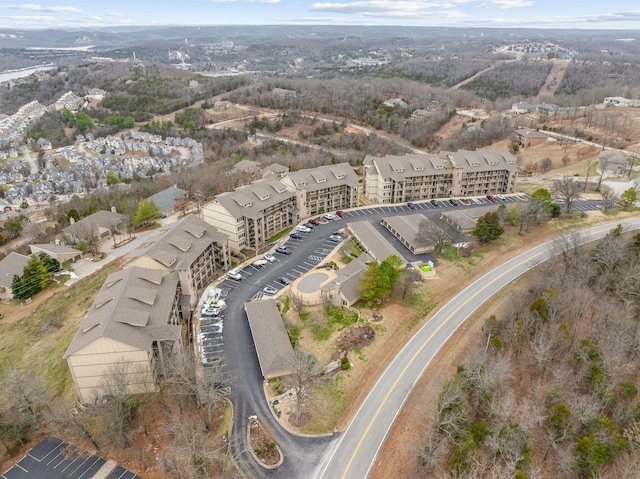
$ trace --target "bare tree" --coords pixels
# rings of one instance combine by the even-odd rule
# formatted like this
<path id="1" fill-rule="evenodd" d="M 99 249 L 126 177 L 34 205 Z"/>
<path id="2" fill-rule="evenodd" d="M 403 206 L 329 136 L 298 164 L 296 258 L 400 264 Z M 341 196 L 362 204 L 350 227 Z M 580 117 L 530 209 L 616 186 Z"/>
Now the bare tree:
<path id="1" fill-rule="evenodd" d="M 306 412 L 306 409 L 310 392 L 313 387 L 321 378 L 322 368 L 317 359 L 312 353 L 297 349 L 296 352 L 296 360 L 293 366 L 293 371 L 292 376 L 296 405 L 294 416 L 299 422 Z"/>
<path id="2" fill-rule="evenodd" d="M 566 212 L 571 213 L 575 201 L 581 197 L 580 186 L 572 177 L 564 177 L 560 179 L 553 180 L 552 193 L 560 197 L 565 202 Z"/>
<path id="3" fill-rule="evenodd" d="M 603 212 L 607 212 L 614 207 L 619 199 L 611 189 L 605 187 L 601 190 L 603 202 Z"/>
<path id="4" fill-rule="evenodd" d="M 433 244 L 434 248 L 433 253 L 436 256 L 440 254 L 444 248 L 452 243 L 452 239 L 449 233 L 432 222 L 427 220 L 422 220 L 419 225 L 419 228 L 416 239 L 424 241 Z"/>
<path id="5" fill-rule="evenodd" d="M 599 192 L 601 188 L 602 181 L 608 177 L 609 158 L 606 154 L 600 156 L 598 162 L 598 168 L 600 171 L 600 173 L 596 189 L 597 192 Z"/>
<path id="6" fill-rule="evenodd" d="M 552 165 L 552 161 L 550 158 L 546 157 L 541 161 L 540 166 L 542 170 L 543 173 L 545 173 L 550 169 Z"/>

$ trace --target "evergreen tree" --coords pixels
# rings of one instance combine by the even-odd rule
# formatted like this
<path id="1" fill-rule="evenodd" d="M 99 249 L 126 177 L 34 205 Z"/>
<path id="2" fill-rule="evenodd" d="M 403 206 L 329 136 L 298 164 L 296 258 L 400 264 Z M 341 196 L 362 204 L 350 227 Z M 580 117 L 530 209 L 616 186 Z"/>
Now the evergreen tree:
<path id="1" fill-rule="evenodd" d="M 136 226 L 152 222 L 161 217 L 161 212 L 158 206 L 154 200 L 141 200 L 137 211 L 132 220 L 132 223 Z"/>
<path id="2" fill-rule="evenodd" d="M 488 213 L 478 219 L 476 227 L 472 233 L 479 241 L 484 243 L 495 240 L 504 233 L 504 229 L 500 224 L 498 213 L 492 212 L 493 213 Z"/>

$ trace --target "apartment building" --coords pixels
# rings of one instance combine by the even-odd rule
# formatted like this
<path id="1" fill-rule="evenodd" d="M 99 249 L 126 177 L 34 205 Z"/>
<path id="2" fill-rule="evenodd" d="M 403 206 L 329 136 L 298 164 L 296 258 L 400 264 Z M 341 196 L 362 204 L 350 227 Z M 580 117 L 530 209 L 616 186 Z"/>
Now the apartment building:
<path id="1" fill-rule="evenodd" d="M 210 224 L 195 215 L 189 215 L 180 221 L 167 226 L 162 236 L 145 251 L 128 262 L 125 267 L 136 266 L 163 271 L 167 274 L 171 272 L 177 272 L 181 284 L 182 294 L 180 305 L 180 312 L 183 318 L 188 319 L 190 311 L 194 310 L 200 294 L 219 273 L 227 270 L 230 266 L 228 239 L 227 235 L 219 231 Z"/>
<path id="2" fill-rule="evenodd" d="M 373 203 L 397 203 L 437 198 L 468 196 L 479 196 L 489 194 L 514 193 L 518 170 L 517 160 L 506 148 L 499 150 L 485 150 L 449 152 L 444 151 L 437 154 L 410 154 L 402 156 L 389 155 L 381 158 L 366 156 L 364 163 L 364 195 Z"/>
<path id="3" fill-rule="evenodd" d="M 359 183 L 357 175 L 348 163 L 341 163 L 287 173 L 280 181 L 296 191 L 297 205 L 301 219 L 327 212 L 349 208 L 358 206 Z"/>
<path id="4" fill-rule="evenodd" d="M 280 180 L 273 178 L 266 178 L 221 194 L 202 208 L 203 219 L 229 236 L 229 248 L 237 252 L 243 249 L 258 251 L 265 249 L 269 244 L 268 240 L 281 231 L 298 223 L 301 219 L 331 211 L 354 207 L 358 205 L 359 184 L 357 175 L 348 163 L 343 163 L 286 173 Z"/>
<path id="5" fill-rule="evenodd" d="M 202 215 L 204 221 L 214 226 L 221 232 L 228 236 L 230 250 L 237 252 L 243 249 L 248 249 L 259 251 L 269 244 L 267 240 L 277 233 L 298 223 L 299 216 L 295 192 L 280 181 L 268 178 L 237 188 L 233 191 L 220 194 L 214 200 L 203 206 Z"/>
<path id="6" fill-rule="evenodd" d="M 107 395 L 119 393 L 135 394 L 152 392 L 158 390 L 158 378 L 167 374 L 168 363 L 181 352 L 182 332 L 178 313 L 181 290 L 177 272 L 166 274 L 161 271 L 136 267 L 131 267 L 112 274 L 107 277 L 64 355 L 70 369 L 80 402 L 87 404 Z"/>

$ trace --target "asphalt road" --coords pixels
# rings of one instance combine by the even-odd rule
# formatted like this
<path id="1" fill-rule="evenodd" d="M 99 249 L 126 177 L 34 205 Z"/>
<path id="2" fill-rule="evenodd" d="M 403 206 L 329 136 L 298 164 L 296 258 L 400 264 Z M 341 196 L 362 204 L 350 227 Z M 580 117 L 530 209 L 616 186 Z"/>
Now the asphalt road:
<path id="1" fill-rule="evenodd" d="M 298 438 L 285 431 L 273 417 L 265 400 L 262 378 L 253 341 L 244 310 L 244 301 L 262 296 L 262 288 L 268 285 L 280 290 L 284 287 L 275 280 L 282 276 L 294 280 L 323 262 L 339 245 L 327 239 L 334 231 L 344 228 L 347 222 L 368 220 L 410 261 L 429 259 L 427 255 L 414 256 L 379 223 L 384 216 L 419 213 L 437 218 L 446 209 L 466 209 L 474 206 L 453 207 L 446 202 L 439 202 L 438 208 L 429 202 L 420 202 L 411 210 L 405 205 L 384 205 L 348 210 L 343 219 L 316 226 L 312 232 L 304 234 L 301 240 L 282 239 L 279 244 L 285 243 L 291 251 L 290 255 L 275 254 L 277 261 L 258 269 L 246 264 L 239 270 L 244 279 L 238 282 L 228 278 L 215 286 L 225 290 L 227 307 L 224 313 L 224 326 L 221 346 L 226 362 L 226 380 L 231 387 L 231 400 L 234 406 L 234 421 L 230 446 L 240 467 L 248 477 L 300 478 L 319 476 L 321 469 L 323 479 L 336 477 L 334 461 L 344 458 L 341 445 L 339 454 L 333 454 L 336 441 L 331 438 Z M 405 385 L 404 375 L 397 375 L 404 368 L 398 365 L 408 362 L 407 355 L 414 356 L 422 343 L 417 346 L 408 344 L 402 355 L 392 363 L 393 372 L 384 374 L 398 376 L 398 383 L 392 388 L 387 384 L 376 387 L 361 410 L 370 414 L 358 413 L 353 424 L 340 438 L 340 442 L 346 442 L 348 451 L 372 451 L 371 462 L 387 431 L 380 438 L 363 434 L 359 424 L 371 424 L 372 412 L 376 417 L 380 415 L 377 404 L 387 405 L 393 418 L 417 378 Z M 270 426 L 285 456 L 284 464 L 276 470 L 269 471 L 260 467 L 247 451 L 246 436 L 246 421 L 250 415 L 256 415 Z M 457 327 L 451 320 L 446 327 L 439 328 L 440 336 L 448 337 Z M 580 202 L 580 208 L 597 209 L 597 202 Z M 397 398 L 386 397 L 389 390 L 405 392 Z M 476 207 L 489 201 L 481 198 Z M 358 444 L 359 438 L 367 439 L 367 443 Z M 507 199 L 507 203 L 515 202 L 515 196 Z M 435 324 L 432 319 L 427 326 Z M 359 458 L 351 462 L 362 462 Z M 330 459 L 330 466 L 325 466 Z"/>
<path id="2" fill-rule="evenodd" d="M 321 468 L 315 477 L 322 479 L 365 479 L 373 465 L 378 452 L 397 416 L 414 386 L 437 353 L 450 337 L 483 302 L 508 284 L 540 263 L 547 260 L 561 251 L 562 242 L 550 241 L 517 256 L 477 280 L 458 294 L 438 311 L 416 334 L 406 345 L 384 372 L 363 403 L 347 430 L 331 446 Z M 580 233 L 578 241 L 582 244 L 603 238 L 617 223 L 587 229 Z M 627 231 L 640 228 L 640 218 L 620 222 Z"/>

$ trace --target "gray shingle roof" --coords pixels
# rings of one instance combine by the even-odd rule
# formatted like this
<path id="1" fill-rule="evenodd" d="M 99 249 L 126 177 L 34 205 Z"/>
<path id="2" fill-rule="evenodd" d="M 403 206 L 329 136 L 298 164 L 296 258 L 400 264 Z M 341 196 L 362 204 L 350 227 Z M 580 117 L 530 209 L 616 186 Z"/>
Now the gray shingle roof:
<path id="1" fill-rule="evenodd" d="M 154 201 L 161 211 L 169 211 L 173 209 L 175 205 L 177 199 L 186 197 L 188 195 L 188 191 L 183 189 L 172 186 L 161 191 L 147 198 L 147 201 L 152 200 Z"/>
<path id="2" fill-rule="evenodd" d="M 267 178 L 239 188 L 231 192 L 222 193 L 216 197 L 214 201 L 220 204 L 232 215 L 237 219 L 243 216 L 251 218 L 260 218 L 263 216 L 261 211 L 295 197 L 295 192 L 291 191 L 282 183 L 275 179 Z"/>
<path id="3" fill-rule="evenodd" d="M 302 170 L 291 172 L 286 175 L 295 187 L 304 189 L 308 191 L 313 191 L 332 187 L 347 184 L 353 187 L 358 187 L 358 177 L 351 166 L 347 163 L 338 163 L 340 164 L 322 166 L 315 168 Z"/>
<path id="4" fill-rule="evenodd" d="M 435 227 L 432 221 L 424 215 L 419 213 L 410 215 L 385 217 L 383 220 L 401 236 L 406 241 L 413 246 L 416 251 L 432 245 L 433 244 L 424 238 L 419 237 L 420 223 L 426 221 L 429 225 L 429 227 Z"/>
<path id="5" fill-rule="evenodd" d="M 269 378 L 287 375 L 293 372 L 297 360 L 275 300 L 268 299 L 245 303 L 245 309 L 248 319 L 263 377 Z"/>
<path id="6" fill-rule="evenodd" d="M 112 226 L 117 226 L 119 222 L 128 220 L 128 216 L 123 214 L 111 212 L 111 211 L 102 210 L 83 218 L 71 225 L 63 229 L 63 232 L 75 235 L 80 235 L 84 234 L 88 231 L 92 231 L 98 227 L 109 228 Z"/>
<path id="7" fill-rule="evenodd" d="M 337 271 L 335 279 L 321 289 L 328 291 L 332 289 L 334 285 L 339 285 L 340 292 L 351 305 L 358 300 L 361 293 L 358 289 L 361 280 L 369 265 L 373 260 L 367 253 L 363 253 L 341 269 Z"/>
<path id="8" fill-rule="evenodd" d="M 136 267 L 130 267 L 107 276 L 93 303 L 64 355 L 66 358 L 101 337 L 107 337 L 145 351 L 149 351 L 153 341 L 164 340 L 180 340 L 181 326 L 168 324 L 170 317 L 178 283 L 178 274 L 173 272 L 163 277 L 162 271 Z"/>
<path id="9" fill-rule="evenodd" d="M 69 253 L 81 254 L 81 251 L 71 247 L 63 245 L 51 244 L 33 244 L 29 247 L 35 247 L 44 252 L 48 252 L 54 254 L 71 254 Z"/>
<path id="10" fill-rule="evenodd" d="M 183 219 L 167 226 L 168 230 L 159 240 L 148 248 L 145 254 L 155 260 L 174 271 L 180 269 L 189 269 L 194 261 L 214 242 L 219 243 L 227 243 L 228 236 L 220 232 L 213 226 L 205 222 L 196 215 L 188 215 Z"/>
<path id="11" fill-rule="evenodd" d="M 379 262 L 383 261 L 389 257 L 394 255 L 399 257 L 403 264 L 407 263 L 406 259 L 399 252 L 369 221 L 349 222 L 346 226 L 366 248 L 372 258 Z"/>
<path id="12" fill-rule="evenodd" d="M 497 149 L 495 150 L 482 150 L 470 151 L 462 150 L 455 152 L 442 151 L 438 154 L 407 154 L 402 156 L 388 155 L 383 158 L 366 156 L 364 164 L 375 166 L 379 174 L 385 178 L 392 178 L 398 182 L 407 178 L 447 174 L 451 173 L 451 168 L 460 168 L 465 172 L 502 170 L 517 171 L 517 159 L 506 149 Z"/>
<path id="13" fill-rule="evenodd" d="M 30 259 L 30 257 L 19 254 L 19 253 L 12 252 L 0 261 L 0 286 L 10 288 L 15 275 L 22 277 L 24 268 Z"/>

